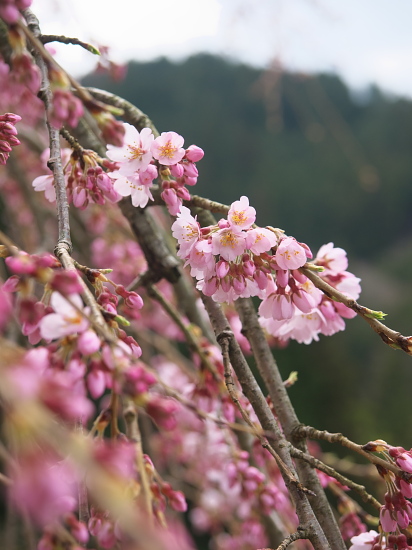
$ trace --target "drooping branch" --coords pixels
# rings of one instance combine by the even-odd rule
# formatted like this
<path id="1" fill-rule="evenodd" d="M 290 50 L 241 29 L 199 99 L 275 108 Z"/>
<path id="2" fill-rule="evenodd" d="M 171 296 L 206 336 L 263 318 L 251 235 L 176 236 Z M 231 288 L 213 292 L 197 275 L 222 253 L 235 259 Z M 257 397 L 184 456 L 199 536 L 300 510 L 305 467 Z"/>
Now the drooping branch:
<path id="1" fill-rule="evenodd" d="M 354 311 L 366 321 L 376 333 L 380 336 L 384 343 L 396 349 L 400 349 L 406 352 L 407 354 L 412 355 L 412 337 L 405 337 L 400 333 L 389 328 L 375 317 L 380 314 L 384 315 L 380 312 L 375 312 L 366 307 L 361 305 L 355 300 L 349 297 L 330 285 L 308 267 L 305 266 L 299 270 L 313 282 L 315 286 L 321 290 L 328 297 L 343 304 Z"/>

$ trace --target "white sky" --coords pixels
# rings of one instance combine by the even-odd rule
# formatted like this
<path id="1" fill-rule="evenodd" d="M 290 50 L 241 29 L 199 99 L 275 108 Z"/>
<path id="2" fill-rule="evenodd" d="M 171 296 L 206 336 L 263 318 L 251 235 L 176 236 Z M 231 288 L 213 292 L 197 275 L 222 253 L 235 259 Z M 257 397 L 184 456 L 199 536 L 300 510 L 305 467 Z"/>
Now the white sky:
<path id="1" fill-rule="evenodd" d="M 43 33 L 72 35 L 96 45 L 103 44 L 111 47 L 111 57 L 118 62 L 132 59 L 149 60 L 162 55 L 177 59 L 202 51 L 230 56 L 263 68 L 276 58 L 286 68 L 307 72 L 336 71 L 353 87 L 361 89 L 373 81 L 386 91 L 412 97 L 412 1 L 408 0 L 85 0 L 34 0 L 32 8 L 40 20 Z M 95 58 L 77 46 L 58 46 L 59 61 L 70 72 L 77 76 L 92 70 L 95 64 Z"/>

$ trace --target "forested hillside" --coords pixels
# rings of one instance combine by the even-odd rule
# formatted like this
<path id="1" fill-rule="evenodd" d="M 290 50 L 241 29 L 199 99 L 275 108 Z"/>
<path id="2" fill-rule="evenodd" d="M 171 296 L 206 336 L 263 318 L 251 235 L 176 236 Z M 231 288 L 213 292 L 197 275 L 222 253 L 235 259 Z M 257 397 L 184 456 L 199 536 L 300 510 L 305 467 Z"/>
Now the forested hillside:
<path id="1" fill-rule="evenodd" d="M 386 97 L 376 88 L 354 94 L 337 76 L 290 74 L 275 70 L 266 72 L 206 55 L 200 55 L 177 64 L 164 59 L 149 63 L 131 63 L 126 79 L 116 83 L 99 74 L 84 78 L 84 84 L 108 89 L 137 105 L 150 116 L 160 131 L 175 130 L 184 136 L 187 144 L 196 143 L 206 151 L 205 157 L 199 165 L 200 179 L 193 192 L 229 203 L 246 193 L 258 214 L 258 223 L 274 225 L 310 245 L 314 253 L 321 244 L 330 241 L 348 250 L 351 271 L 362 278 L 364 291 L 359 302 L 389 314 L 387 324 L 407 334 L 412 333 L 411 303 L 405 302 L 404 289 L 409 288 L 412 275 L 412 217 L 410 213 L 412 198 L 412 101 Z M 274 352 L 286 377 L 290 370 L 299 370 L 299 382 L 291 389 L 302 421 L 338 430 L 345 414 L 346 434 L 360 441 L 379 437 L 410 446 L 410 433 L 405 429 L 406 419 L 397 416 L 397 407 L 402 410 L 402 401 L 409 398 L 412 370 L 411 359 L 387 348 L 360 318 L 347 323 L 347 331 L 313 344 L 303 355 L 298 344 Z M 365 395 L 365 379 L 372 380 L 373 391 Z M 311 395 L 315 405 L 309 410 L 305 395 Z M 363 432 L 357 430 L 360 414 L 363 419 Z M 326 386 L 328 398 L 317 399 L 315 391 L 324 396 Z M 351 416 L 351 433 L 346 429 Z"/>

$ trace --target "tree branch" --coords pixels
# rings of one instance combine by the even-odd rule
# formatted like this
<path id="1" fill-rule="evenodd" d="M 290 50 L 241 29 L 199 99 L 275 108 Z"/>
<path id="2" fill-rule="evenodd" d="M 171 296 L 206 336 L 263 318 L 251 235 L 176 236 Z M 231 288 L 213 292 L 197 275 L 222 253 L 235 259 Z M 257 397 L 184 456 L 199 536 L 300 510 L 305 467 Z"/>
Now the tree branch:
<path id="1" fill-rule="evenodd" d="M 235 371 L 243 392 L 251 404 L 264 430 L 273 433 L 270 439 L 274 448 L 290 470 L 295 476 L 295 469 L 287 448 L 288 446 L 283 436 L 260 388 L 248 365 L 240 348 L 235 338 L 229 338 L 229 353 L 230 361 Z M 295 506 L 300 523 L 308 529 L 309 537 L 316 550 L 326 550 L 331 548 L 327 539 L 314 514 L 307 498 L 288 478 L 284 476 L 284 480 Z M 210 297 L 201 296 L 218 340 L 231 332 L 230 326 L 219 304 L 213 301 Z M 339 547 L 335 545 L 334 550 Z"/>

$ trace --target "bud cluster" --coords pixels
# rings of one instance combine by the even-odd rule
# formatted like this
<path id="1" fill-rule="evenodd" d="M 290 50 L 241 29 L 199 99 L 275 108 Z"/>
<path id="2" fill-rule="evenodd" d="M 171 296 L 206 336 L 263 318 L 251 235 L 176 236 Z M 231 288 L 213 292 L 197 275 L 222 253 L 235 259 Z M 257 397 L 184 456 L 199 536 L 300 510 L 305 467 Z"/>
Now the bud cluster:
<path id="1" fill-rule="evenodd" d="M 3 115 L 0 115 L 0 165 L 5 165 L 12 149 L 15 146 L 20 145 L 20 141 L 17 137 L 17 130 L 15 126 L 16 122 L 21 120 L 21 116 L 11 113 L 7 113 Z"/>

